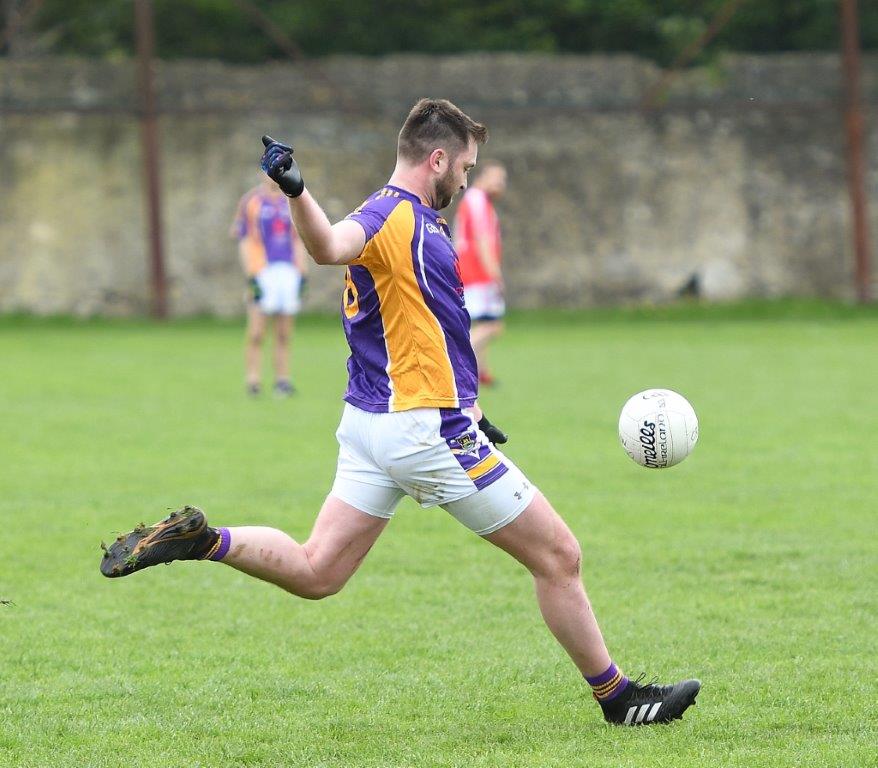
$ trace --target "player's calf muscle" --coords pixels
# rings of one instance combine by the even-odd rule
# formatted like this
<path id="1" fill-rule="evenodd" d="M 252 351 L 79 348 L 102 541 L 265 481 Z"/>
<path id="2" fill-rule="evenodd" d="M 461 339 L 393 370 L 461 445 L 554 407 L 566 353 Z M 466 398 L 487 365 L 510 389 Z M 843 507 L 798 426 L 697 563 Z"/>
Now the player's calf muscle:
<path id="1" fill-rule="evenodd" d="M 309 561 L 303 546 L 281 531 L 272 528 L 260 527 L 241 527 L 230 529 L 232 546 L 224 562 L 234 568 L 250 575 L 272 583 L 294 594 L 304 592 L 315 594 L 320 591 L 316 586 L 318 579 Z"/>

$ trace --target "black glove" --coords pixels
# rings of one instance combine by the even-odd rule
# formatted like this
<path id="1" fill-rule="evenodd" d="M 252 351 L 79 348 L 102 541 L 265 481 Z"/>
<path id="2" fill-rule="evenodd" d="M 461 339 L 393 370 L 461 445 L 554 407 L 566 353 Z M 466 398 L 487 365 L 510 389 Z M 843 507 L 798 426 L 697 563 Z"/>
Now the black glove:
<path id="1" fill-rule="evenodd" d="M 508 436 L 500 429 L 488 421 L 488 419 L 483 414 L 481 419 L 478 422 L 478 426 L 492 444 L 505 444 L 508 440 Z"/>
<path id="2" fill-rule="evenodd" d="M 255 276 L 248 278 L 248 284 L 251 300 L 255 303 L 259 303 L 263 297 L 263 291 L 256 277 Z"/>
<path id="3" fill-rule="evenodd" d="M 283 193 L 290 198 L 295 198 L 301 195 L 304 189 L 304 182 L 296 162 L 292 157 L 293 148 L 275 140 L 267 135 L 262 135 L 262 142 L 266 149 L 261 159 L 261 168 L 269 177 L 277 183 Z"/>

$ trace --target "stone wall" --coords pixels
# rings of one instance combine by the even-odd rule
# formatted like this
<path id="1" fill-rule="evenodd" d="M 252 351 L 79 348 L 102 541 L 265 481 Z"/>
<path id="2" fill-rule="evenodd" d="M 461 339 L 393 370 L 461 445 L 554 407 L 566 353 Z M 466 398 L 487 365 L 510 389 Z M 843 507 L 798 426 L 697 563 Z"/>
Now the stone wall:
<path id="1" fill-rule="evenodd" d="M 792 295 L 851 296 L 853 276 L 838 58 L 828 55 L 730 56 L 709 69 L 691 71 L 676 80 L 660 109 L 643 110 L 643 96 L 662 74 L 652 64 L 629 57 L 485 55 L 440 58 L 397 56 L 380 59 L 336 58 L 310 64 L 233 67 L 211 62 L 162 63 L 158 67 L 166 253 L 173 313 L 231 315 L 242 311 L 242 281 L 228 228 L 239 196 L 258 180 L 259 136 L 265 132 L 293 140 L 307 183 L 333 220 L 341 217 L 387 179 L 393 167 L 396 131 L 413 100 L 425 95 L 449 97 L 491 128 L 491 140 L 481 154 L 508 164 L 511 190 L 500 206 L 510 304 L 521 307 L 669 300 L 687 287 L 711 299 Z M 0 61 L 0 311 L 120 315 L 146 312 L 148 305 L 147 256 L 133 65 L 66 59 Z M 314 267 L 307 303 L 310 308 L 333 308 L 337 303 L 342 279 L 337 269 Z M 878 115 L 874 109 L 868 149 L 872 239 L 878 235 Z M 864 83 L 868 102 L 878 103 L 878 58 L 867 56 Z"/>

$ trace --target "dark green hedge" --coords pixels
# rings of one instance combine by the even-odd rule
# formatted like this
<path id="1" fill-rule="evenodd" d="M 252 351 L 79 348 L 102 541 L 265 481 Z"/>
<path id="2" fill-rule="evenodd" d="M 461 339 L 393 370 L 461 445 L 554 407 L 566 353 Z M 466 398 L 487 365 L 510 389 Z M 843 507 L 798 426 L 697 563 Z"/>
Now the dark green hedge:
<path id="1" fill-rule="evenodd" d="M 632 52 L 665 64 L 703 31 L 725 0 L 411 0 L 407 2 L 384 0 L 252 0 L 255 4 L 309 56 L 343 53 L 374 55 L 397 52 L 451 53 L 465 51 Z M 240 62 L 256 62 L 284 58 L 284 54 L 234 0 L 155 0 L 158 55 L 168 58 L 208 57 Z M 747 0 L 710 48 L 710 55 L 722 50 L 753 51 L 830 50 L 839 47 L 838 0 Z M 28 33 L 30 41 L 43 51 L 101 56 L 130 55 L 133 50 L 133 0 L 45 0 Z M 859 0 L 863 47 L 878 48 L 878 1 Z"/>

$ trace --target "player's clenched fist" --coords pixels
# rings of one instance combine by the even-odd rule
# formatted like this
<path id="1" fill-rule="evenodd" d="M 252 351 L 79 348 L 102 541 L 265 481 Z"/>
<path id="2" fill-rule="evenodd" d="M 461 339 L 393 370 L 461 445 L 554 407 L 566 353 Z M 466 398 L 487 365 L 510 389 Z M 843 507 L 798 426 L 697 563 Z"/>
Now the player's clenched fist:
<path id="1" fill-rule="evenodd" d="M 485 435 L 490 442 L 495 445 L 504 444 L 508 441 L 508 435 L 499 428 L 487 420 L 483 413 L 481 420 L 478 421 L 478 427 Z"/>
<path id="2" fill-rule="evenodd" d="M 261 168 L 271 179 L 275 181 L 286 196 L 293 198 L 300 196 L 304 189 L 304 182 L 296 162 L 293 158 L 293 147 L 277 141 L 267 135 L 263 135 L 262 140 L 265 150 L 261 160 Z"/>

